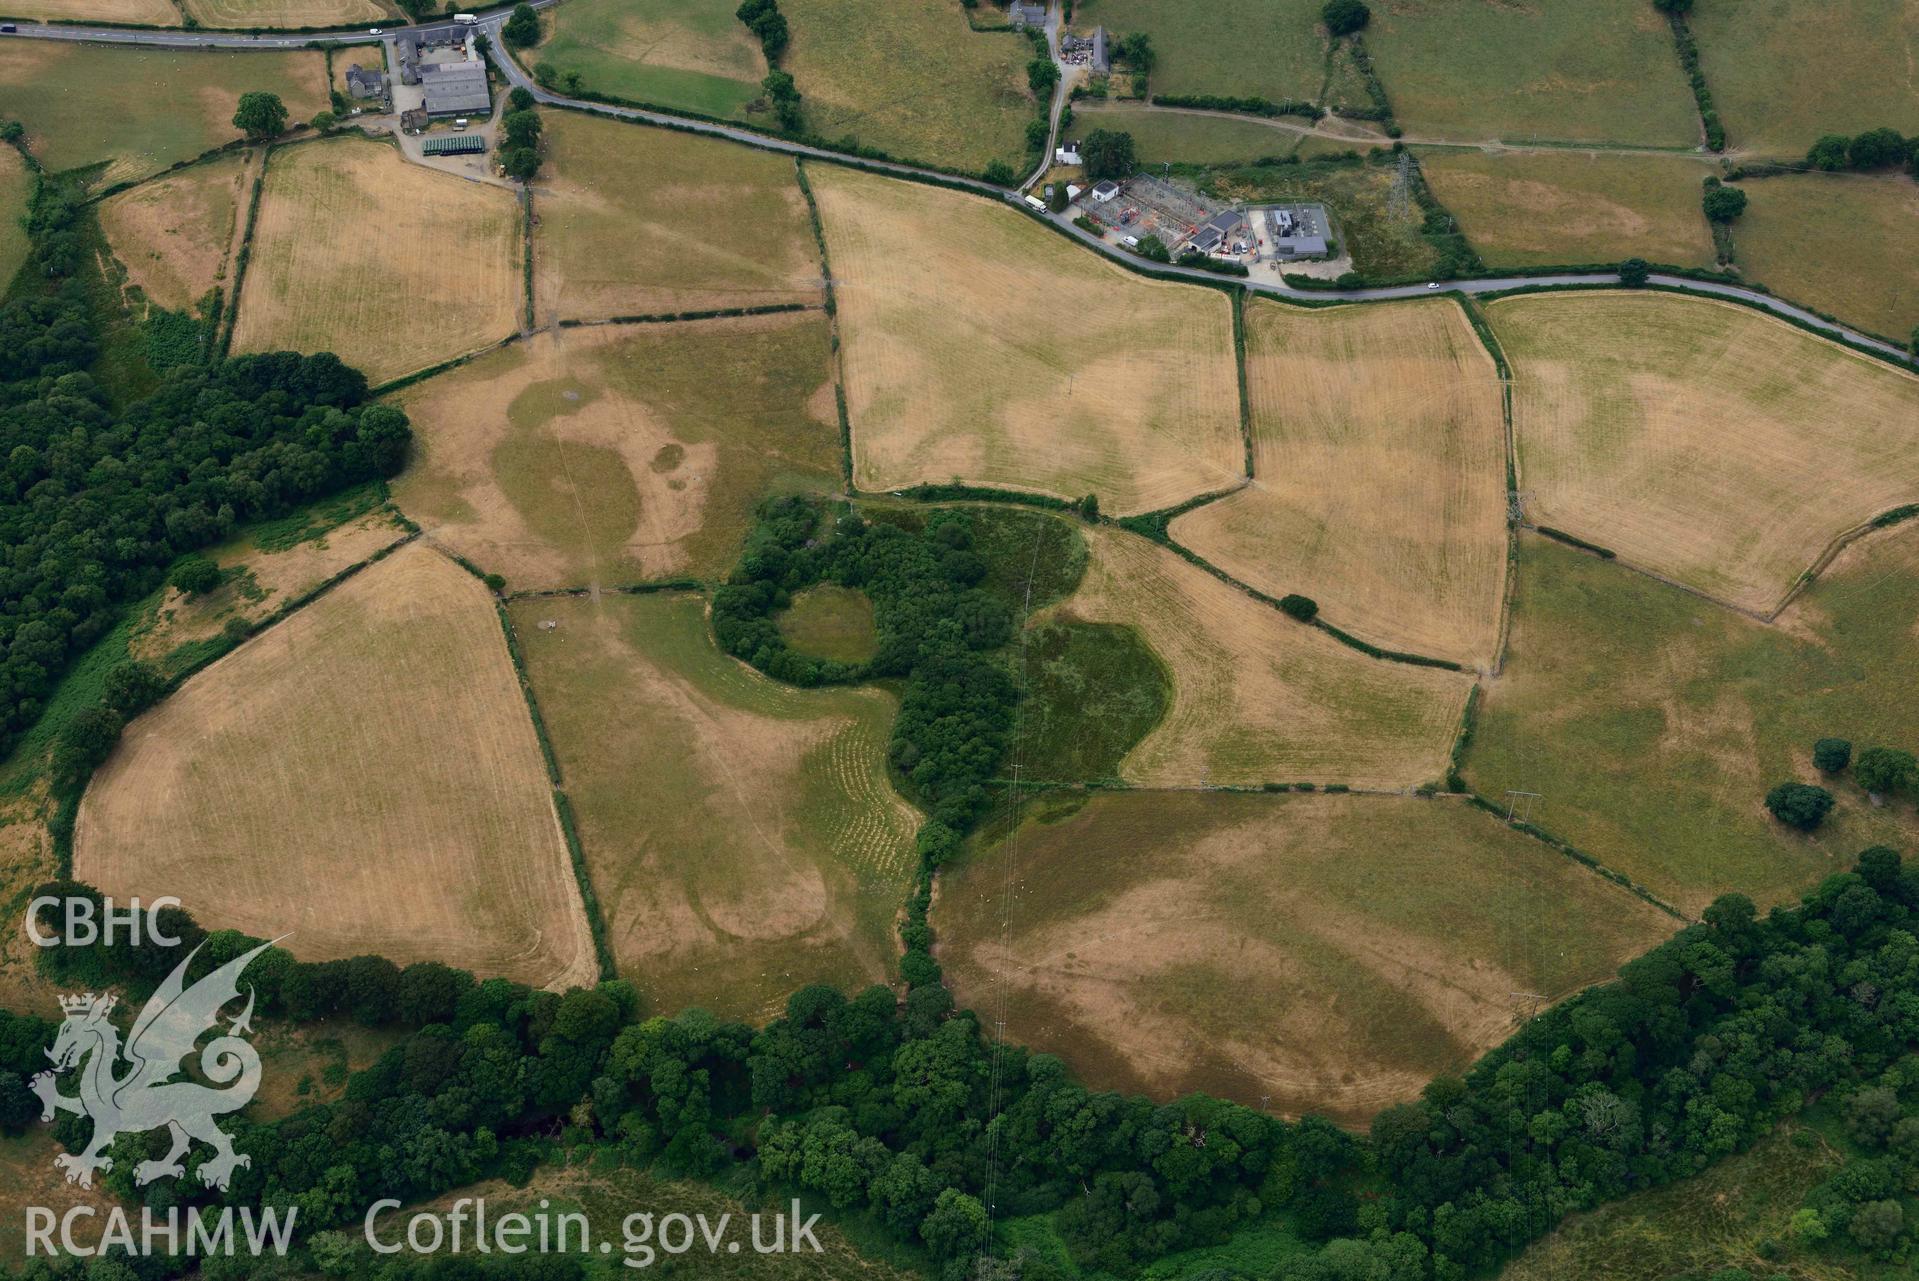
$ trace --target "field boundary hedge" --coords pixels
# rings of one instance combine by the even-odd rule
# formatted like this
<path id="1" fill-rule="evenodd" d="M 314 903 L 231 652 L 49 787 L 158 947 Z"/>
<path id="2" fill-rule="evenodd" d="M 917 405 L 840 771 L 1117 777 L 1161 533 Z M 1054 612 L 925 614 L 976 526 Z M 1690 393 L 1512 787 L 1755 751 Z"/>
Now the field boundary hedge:
<path id="1" fill-rule="evenodd" d="M 1692 925 L 1693 919 L 1626 875 L 1610 867 L 1570 842 L 1527 820 L 1509 819 L 1497 805 L 1475 791 L 1467 791 L 1466 803 L 1484 811 L 1510 828 L 1539 841 L 1592 872 L 1621 887 L 1656 908 L 1682 922 Z"/>
<path id="2" fill-rule="evenodd" d="M 1240 289 L 1233 293 L 1231 306 L 1232 334 L 1235 357 L 1239 421 L 1244 453 L 1243 466 L 1245 475 L 1250 481 L 1255 475 L 1254 429 L 1249 391 L 1249 377 L 1247 369 L 1247 344 L 1244 314 L 1249 290 Z"/>
<path id="3" fill-rule="evenodd" d="M 220 322 L 217 339 L 212 345 L 212 358 L 221 360 L 228 356 L 242 301 L 242 293 L 263 197 L 265 179 L 273 148 L 267 145 L 262 151 L 258 170 L 244 211 L 245 225 L 241 230 L 239 246 L 234 256 L 230 290 L 230 301 Z"/>
<path id="4" fill-rule="evenodd" d="M 625 325 L 650 325 L 691 322 L 801 312 L 821 309 L 821 304 L 802 302 L 784 303 L 684 311 L 671 313 L 646 313 L 624 314 L 601 318 L 572 318 L 554 321 L 554 327 L 561 329 Z"/>
<path id="5" fill-rule="evenodd" d="M 1701 67 L 1697 44 L 1682 12 L 1674 10 L 1667 13 L 1681 67 L 1687 76 L 1707 147 L 1714 152 L 1723 152 L 1726 145 L 1726 134 L 1713 102 L 1712 96 Z"/>
<path id="6" fill-rule="evenodd" d="M 1504 445 L 1504 468 L 1507 499 L 1505 574 L 1502 586 L 1499 617 L 1491 674 L 1496 675 L 1503 670 L 1503 662 L 1509 640 L 1516 597 L 1518 531 L 1523 515 L 1519 503 L 1519 486 L 1517 462 L 1517 437 L 1513 409 L 1513 377 L 1511 367 L 1488 320 L 1472 295 L 1456 289 L 1452 293 L 1482 347 L 1491 357 L 1500 380 L 1501 408 Z"/>
<path id="7" fill-rule="evenodd" d="M 845 385 L 841 330 L 838 321 L 836 297 L 823 221 L 805 169 L 804 157 L 795 156 L 794 165 L 797 184 L 803 196 L 820 257 L 825 310 L 828 317 L 830 336 L 829 341 L 837 420 L 840 435 L 842 483 L 850 493 L 855 491 L 853 437 Z"/>

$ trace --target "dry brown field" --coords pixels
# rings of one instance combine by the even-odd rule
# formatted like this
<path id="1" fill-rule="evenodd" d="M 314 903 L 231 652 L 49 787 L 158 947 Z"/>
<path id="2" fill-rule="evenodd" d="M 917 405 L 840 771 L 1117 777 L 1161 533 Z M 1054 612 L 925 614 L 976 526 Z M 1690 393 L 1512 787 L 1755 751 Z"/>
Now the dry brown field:
<path id="1" fill-rule="evenodd" d="M 237 215 L 247 203 L 251 170 L 245 155 L 236 153 L 174 173 L 113 196 L 99 206 L 100 221 L 116 257 L 126 266 L 130 279 L 153 304 L 174 311 L 188 310 L 218 284 L 227 283 Z"/>
<path id="2" fill-rule="evenodd" d="M 912 875 L 918 814 L 892 790 L 885 753 L 897 703 L 876 689 L 799 690 L 776 683 L 716 650 L 699 596 L 657 593 L 519 600 L 509 610 L 560 766 L 617 966 L 642 984 L 651 1008 L 670 1012 L 697 1005 L 722 1016 L 762 1020 L 777 1013 L 792 991 L 811 982 L 834 983 L 849 991 L 890 978 L 898 952 L 893 918 Z"/>
<path id="3" fill-rule="evenodd" d="M 829 380 L 829 333 L 825 318 L 816 313 L 661 325 L 573 328 L 540 334 L 408 389 L 400 396 L 416 430 L 414 459 L 394 485 L 395 501 L 432 536 L 520 589 L 613 585 L 680 576 L 720 577 L 731 569 L 758 502 L 770 492 L 829 492 L 840 480 L 840 440 Z"/>
<path id="4" fill-rule="evenodd" d="M 358 139 L 336 139 L 277 150 L 270 158 L 232 343 L 236 352 L 270 350 L 331 351 L 378 383 L 499 341 L 518 329 L 522 303 L 521 210 L 512 193 L 408 164 L 391 145 Z"/>
<path id="5" fill-rule="evenodd" d="M 766 152 L 666 129 L 644 128 L 562 111 L 544 115 L 547 162 L 535 190 L 535 292 L 539 322 L 819 301 L 823 292 L 817 247 L 792 160 Z"/>
<path id="6" fill-rule="evenodd" d="M 1514 411 L 1519 489 L 1528 493 L 1527 517 L 1611 549 L 1624 560 L 1749 611 L 1770 614 L 1836 539 L 1882 512 L 1919 499 L 1919 379 L 1741 306 L 1657 293 L 1526 295 L 1491 303 L 1487 313 L 1515 374 Z"/>
<path id="7" fill-rule="evenodd" d="M 90 21 L 133 24 L 164 27 L 181 25 L 182 13 L 168 0 L 11 0 L 5 9 L 9 15 L 32 21 Z"/>
<path id="8" fill-rule="evenodd" d="M 1544 150 L 1486 153 L 1475 149 L 1421 149 L 1420 166 L 1433 191 L 1487 264 L 1495 266 L 1529 266 L 1608 262 L 1635 255 L 1656 263 L 1709 267 L 1715 260 L 1712 236 L 1701 209 L 1703 179 L 1718 172 L 1711 161 L 1697 156 Z"/>
<path id="9" fill-rule="evenodd" d="M 1249 487 L 1174 520 L 1171 536 L 1241 580 L 1275 597 L 1297 592 L 1318 600 L 1327 620 L 1377 645 L 1488 667 L 1495 663 L 1507 554 L 1504 420 L 1498 370 L 1456 303 L 1437 300 L 1309 310 L 1260 301 L 1249 304 L 1245 318 L 1248 391 L 1252 410 L 1255 479 Z"/>
<path id="10" fill-rule="evenodd" d="M 341 27 L 364 23 L 377 23 L 399 14 L 399 10 L 370 0 L 181 0 L 185 12 L 205 28 L 270 28 Z"/>
<path id="11" fill-rule="evenodd" d="M 1141 279 L 988 200 L 827 166 L 807 169 L 821 210 L 845 346 L 843 357 L 859 486 L 875 490 L 955 480 L 1074 498 L 1094 492 L 1105 512 L 1136 514 L 1237 484 L 1244 479 L 1229 301 L 1213 289 Z"/>
<path id="12" fill-rule="evenodd" d="M 175 894 L 197 919 L 268 938 L 291 933 L 285 946 L 307 961 L 374 953 L 403 964 L 430 959 L 540 985 L 591 984 L 598 969 L 539 748 L 491 597 L 478 581 L 429 548 L 416 543 L 379 562 L 197 675 L 156 709 L 136 719 L 86 792 L 76 830 L 75 875 L 112 896 Z"/>
<path id="13" fill-rule="evenodd" d="M 935 917 L 942 960 L 961 1004 L 1005 1021 L 1008 1039 L 1062 1057 L 1088 1085 L 1172 1097 L 1198 1090 L 1291 1115 L 1312 1111 L 1352 1125 L 1417 1094 L 1436 1075 L 1459 1072 L 1544 1005 L 1611 976 L 1618 965 L 1677 930 L 1679 922 L 1545 846 L 1460 802 L 1399 797 L 1136 793 L 1032 800 L 1024 826 L 983 837 L 979 851 L 942 877 Z"/>
<path id="14" fill-rule="evenodd" d="M 1120 777 L 1142 787 L 1306 781 L 1388 789 L 1410 788 L 1441 777 L 1472 680 L 1464 674 L 1370 658 L 1286 616 L 1154 543 L 1107 527 L 1085 530 L 1091 556 L 1080 587 L 1054 610 L 1059 617 L 1135 626 L 1170 671 L 1174 696 L 1162 721 L 1123 759 Z"/>

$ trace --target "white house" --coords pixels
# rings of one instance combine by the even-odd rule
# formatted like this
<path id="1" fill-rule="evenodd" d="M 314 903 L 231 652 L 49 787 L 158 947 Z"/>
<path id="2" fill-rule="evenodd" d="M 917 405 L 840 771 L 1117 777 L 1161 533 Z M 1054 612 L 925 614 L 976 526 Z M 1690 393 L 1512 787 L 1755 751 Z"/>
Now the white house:
<path id="1" fill-rule="evenodd" d="M 1076 141 L 1070 141 L 1058 146 L 1055 151 L 1055 163 L 1062 165 L 1077 166 L 1081 164 L 1080 144 Z"/>

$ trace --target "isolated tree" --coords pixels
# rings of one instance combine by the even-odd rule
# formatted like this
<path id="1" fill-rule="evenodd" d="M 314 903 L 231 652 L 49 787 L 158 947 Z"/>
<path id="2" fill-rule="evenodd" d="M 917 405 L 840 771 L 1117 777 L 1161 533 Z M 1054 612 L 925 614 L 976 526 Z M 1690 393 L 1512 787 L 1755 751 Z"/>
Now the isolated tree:
<path id="1" fill-rule="evenodd" d="M 1807 163 L 1813 168 L 1824 171 L 1837 171 L 1845 168 L 1849 162 L 1848 154 L 1851 140 L 1848 136 L 1835 134 L 1823 136 L 1812 145 L 1807 154 Z"/>
<path id="2" fill-rule="evenodd" d="M 509 111 L 502 119 L 502 126 L 507 146 L 511 148 L 530 147 L 536 146 L 542 131 L 542 122 L 536 110 Z"/>
<path id="3" fill-rule="evenodd" d="M 154 704 L 167 691 L 167 682 L 157 669 L 146 663 L 130 660 L 118 664 L 108 671 L 104 684 L 103 697 L 107 706 L 125 716 L 133 716 Z"/>
<path id="4" fill-rule="evenodd" d="M 1059 81 L 1060 75 L 1058 67 L 1050 56 L 1037 56 L 1029 62 L 1027 70 L 1029 87 L 1036 96 L 1044 97 L 1051 93 Z"/>
<path id="5" fill-rule="evenodd" d="M 279 96 L 270 92 L 256 91 L 242 94 L 231 122 L 243 131 L 248 138 L 257 141 L 275 137 L 285 131 L 289 118 L 289 113 Z"/>
<path id="6" fill-rule="evenodd" d="M 1919 776 L 1919 763 L 1912 752 L 1875 746 L 1860 753 L 1854 767 L 1855 781 L 1870 794 L 1880 796 L 1898 792 L 1912 785 Z"/>
<path id="7" fill-rule="evenodd" d="M 1847 147 L 1847 162 L 1852 169 L 1867 170 L 1899 165 L 1907 158 L 1907 141 L 1897 130 L 1883 127 L 1863 132 L 1852 138 Z"/>
<path id="8" fill-rule="evenodd" d="M 515 7 L 501 30 L 502 37 L 509 47 L 520 49 L 528 48 L 538 43 L 541 34 L 537 13 L 529 4 L 521 3 Z"/>
<path id="9" fill-rule="evenodd" d="M 1771 789 L 1764 798 L 1766 806 L 1776 819 L 1801 831 L 1809 832 L 1818 828 L 1829 814 L 1834 802 L 1833 795 L 1824 788 L 1796 782 L 1784 782 Z"/>
<path id="10" fill-rule="evenodd" d="M 1280 600 L 1281 610 L 1300 622 L 1310 622 L 1317 616 L 1318 606 L 1314 599 L 1300 594 L 1288 594 Z"/>
<path id="11" fill-rule="evenodd" d="M 1048 190 L 1048 205 L 1050 210 L 1055 213 L 1063 213 L 1069 206 L 1068 184 L 1063 181 L 1051 184 Z"/>
<path id="12" fill-rule="evenodd" d="M 557 73 L 551 64 L 544 62 L 539 62 L 532 66 L 532 75 L 536 84 L 543 88 L 550 89 L 554 86 L 558 78 Z"/>
<path id="13" fill-rule="evenodd" d="M 1695 0 L 1653 0 L 1653 7 L 1662 13 L 1683 15 L 1691 11 Z"/>
<path id="14" fill-rule="evenodd" d="M 1322 21 L 1333 36 L 1338 37 L 1348 35 L 1365 28 L 1370 20 L 1370 10 L 1363 0 L 1327 0 L 1321 11 Z"/>
<path id="15" fill-rule="evenodd" d="M 1096 128 L 1081 143 L 1081 158 L 1087 174 L 1093 180 L 1126 178 L 1132 176 L 1138 168 L 1134 139 L 1129 132 Z"/>
<path id="16" fill-rule="evenodd" d="M 1812 756 L 1814 766 L 1824 773 L 1835 773 L 1845 770 L 1851 761 L 1852 747 L 1850 740 L 1829 737 L 1817 740 L 1814 745 Z"/>
<path id="17" fill-rule="evenodd" d="M 1748 202 L 1747 192 L 1737 187 L 1724 184 L 1718 184 L 1708 188 L 1703 195 L 1703 210 L 1709 220 L 1716 223 L 1727 224 L 1738 218 L 1744 211 Z"/>
<path id="18" fill-rule="evenodd" d="M 198 555 L 191 555 L 182 559 L 176 566 L 169 579 L 172 586 L 187 595 L 198 595 L 211 590 L 220 582 L 220 571 L 218 565 L 209 558 Z"/>
<path id="19" fill-rule="evenodd" d="M 537 102 L 531 91 L 522 86 L 515 86 L 509 94 L 507 101 L 509 111 L 531 110 Z"/>
<path id="20" fill-rule="evenodd" d="M 1634 257 L 1623 261 L 1618 268 L 1619 277 L 1622 283 L 1630 287 L 1639 287 L 1646 284 L 1650 275 L 1650 265 L 1643 259 Z"/>

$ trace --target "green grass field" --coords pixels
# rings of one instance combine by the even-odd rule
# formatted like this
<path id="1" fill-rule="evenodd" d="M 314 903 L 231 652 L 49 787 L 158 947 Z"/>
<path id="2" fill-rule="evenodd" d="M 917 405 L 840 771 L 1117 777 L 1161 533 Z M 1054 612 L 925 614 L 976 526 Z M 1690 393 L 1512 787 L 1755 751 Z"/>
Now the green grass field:
<path id="1" fill-rule="evenodd" d="M 1019 714 L 1019 730 L 1007 759 L 1019 765 L 1021 779 L 1072 782 L 1118 778 L 1123 758 L 1163 719 L 1172 699 L 1171 676 L 1137 629 L 1121 625 L 1047 621 L 1032 626 L 1018 643 L 1024 670 L 1024 697 Z"/>
<path id="2" fill-rule="evenodd" d="M 1497 798 L 1508 788 L 1542 793 L 1531 811 L 1534 822 L 1692 913 L 1725 891 L 1746 893 L 1762 906 L 1794 898 L 1875 842 L 1912 849 L 1919 822 L 1909 801 L 1876 809 L 1845 778 L 1829 784 L 1839 801 L 1825 827 L 1808 838 L 1784 829 L 1767 815 L 1761 800 L 1772 784 L 1786 780 L 1819 781 L 1810 763 L 1811 744 L 1823 735 L 1850 738 L 1859 746 L 1910 743 L 1919 717 L 1919 649 L 1910 641 L 1919 622 L 1919 525 L 1909 525 L 1855 544 L 1773 627 L 1764 625 L 1612 564 L 1530 535 L 1522 537 L 1511 637 L 1504 672 L 1487 686 L 1463 773 L 1478 793 Z"/>
<path id="3" fill-rule="evenodd" d="M 1289 129 L 1273 127 L 1252 118 L 1230 119 L 1134 106 L 1081 106 L 1075 108 L 1074 124 L 1069 131 L 1076 137 L 1100 128 L 1130 133 L 1141 163 L 1222 164 L 1295 154 L 1303 136 Z"/>
<path id="4" fill-rule="evenodd" d="M 835 141 L 850 137 L 898 158 L 979 172 L 996 159 L 1020 168 L 1025 154 L 1024 128 L 1039 113 L 1027 87 L 1025 68 L 1034 53 L 1025 38 L 1012 33 L 973 33 L 957 0 L 890 0 L 881 21 L 871 6 L 858 0 L 785 0 L 780 6 L 791 28 L 791 45 L 782 62 L 798 83 L 809 129 Z"/>
<path id="5" fill-rule="evenodd" d="M 1290 1115 L 1309 1110 L 1356 1124 L 1503 1039 L 1531 1007 L 1513 995 L 1531 991 L 1552 999 L 1611 976 L 1616 966 L 1678 928 L 1672 918 L 1463 802 L 1404 797 L 1141 792 L 1029 796 L 1016 828 L 1004 814 L 943 878 L 934 917 L 944 964 L 960 1003 L 1006 1023 L 1008 1039 L 1061 1057 L 1093 1087 L 1148 1091 L 1162 1098 L 1199 1089 Z"/>
<path id="6" fill-rule="evenodd" d="M 1394 166 L 1339 161 L 1280 166 L 1245 166 L 1216 168 L 1204 177 L 1203 188 L 1233 202 L 1320 201 L 1328 206 L 1334 219 L 1334 236 L 1344 251 L 1352 253 L 1356 270 L 1379 277 L 1422 275 L 1436 263 L 1435 249 L 1422 235 L 1422 219 L 1417 206 L 1409 201 L 1404 213 L 1394 214 L 1390 199 L 1396 173 Z"/>
<path id="7" fill-rule="evenodd" d="M 1409 135 L 1458 141 L 1542 139 L 1691 147 L 1701 140 L 1696 107 L 1678 61 L 1667 20 L 1643 0 L 1550 0 L 1546 4 L 1521 6 L 1497 0 L 1383 0 L 1375 5 L 1366 38 L 1398 119 Z"/>
<path id="8" fill-rule="evenodd" d="M 877 647 L 873 602 L 863 591 L 823 583 L 796 594 L 790 607 L 777 616 L 778 627 L 792 648 L 809 655 L 845 662 L 862 662 L 872 657 Z"/>
<path id="9" fill-rule="evenodd" d="M 1919 184 L 1909 177 L 1807 174 L 1779 176 L 1740 184 L 1750 197 L 1747 211 L 1734 225 L 1735 250 L 1742 272 L 1786 298 L 1904 343 L 1919 324 Z"/>
<path id="10" fill-rule="evenodd" d="M 578 72 L 587 88 L 598 93 L 722 118 L 738 115 L 759 93 L 759 82 L 767 70 L 757 40 L 735 16 L 733 0 L 579 0 L 549 12 L 547 37 L 526 59 L 551 65 L 558 73 Z"/>
<path id="11" fill-rule="evenodd" d="M 766 1018 L 799 986 L 824 981 L 852 990 L 889 978 L 897 952 L 892 921 L 914 866 L 913 839 L 919 816 L 894 793 L 884 764 L 895 700 L 875 689 L 796 690 L 776 683 L 717 651 L 710 637 L 703 598 L 681 594 L 609 595 L 598 598 L 526 599 L 509 608 L 540 709 L 550 732 L 612 948 L 622 972 L 641 977 L 651 1007 L 667 1011 L 699 1005 L 726 1016 Z"/>
<path id="12" fill-rule="evenodd" d="M 4 294 L 8 285 L 24 260 L 30 246 L 23 223 L 32 187 L 32 178 L 18 152 L 10 147 L 0 148 L 0 294 Z"/>
<path id="13" fill-rule="evenodd" d="M 1616 261 L 1630 255 L 1652 262 L 1708 268 L 1714 261 L 1713 239 L 1700 207 L 1703 179 L 1718 171 L 1704 159 L 1578 151 L 1486 152 L 1445 148 L 1420 150 L 1420 165 L 1435 195 L 1458 220 L 1463 232 L 1488 266 L 1532 266 Z"/>
<path id="14" fill-rule="evenodd" d="M 1906 0 L 1699 0 L 1689 20 L 1700 47 L 1702 66 L 1733 149 L 1796 158 L 1824 133 L 1850 134 L 1885 125 L 1909 135 L 1919 132 L 1919 7 Z"/>
<path id="15" fill-rule="evenodd" d="M 328 105 L 323 55 L 304 50 L 266 52 L 208 51 L 179 52 L 42 41 L 9 43 L 0 49 L 0 97 L 6 115 L 24 122 L 29 146 L 44 166 L 55 171 L 105 164 L 93 181 L 97 186 L 145 176 L 240 136 L 231 119 L 241 93 L 258 90 L 278 93 L 295 121 L 307 119 Z"/>
<path id="16" fill-rule="evenodd" d="M 1074 11 L 1074 26 L 1086 30 L 1103 23 L 1114 38 L 1141 31 L 1150 35 L 1156 57 L 1150 88 L 1157 94 L 1209 94 L 1317 101 L 1327 77 L 1327 38 L 1319 23 L 1320 0 L 1222 0 L 1208 4 L 1188 4 L 1157 0 L 1083 0 Z"/>

